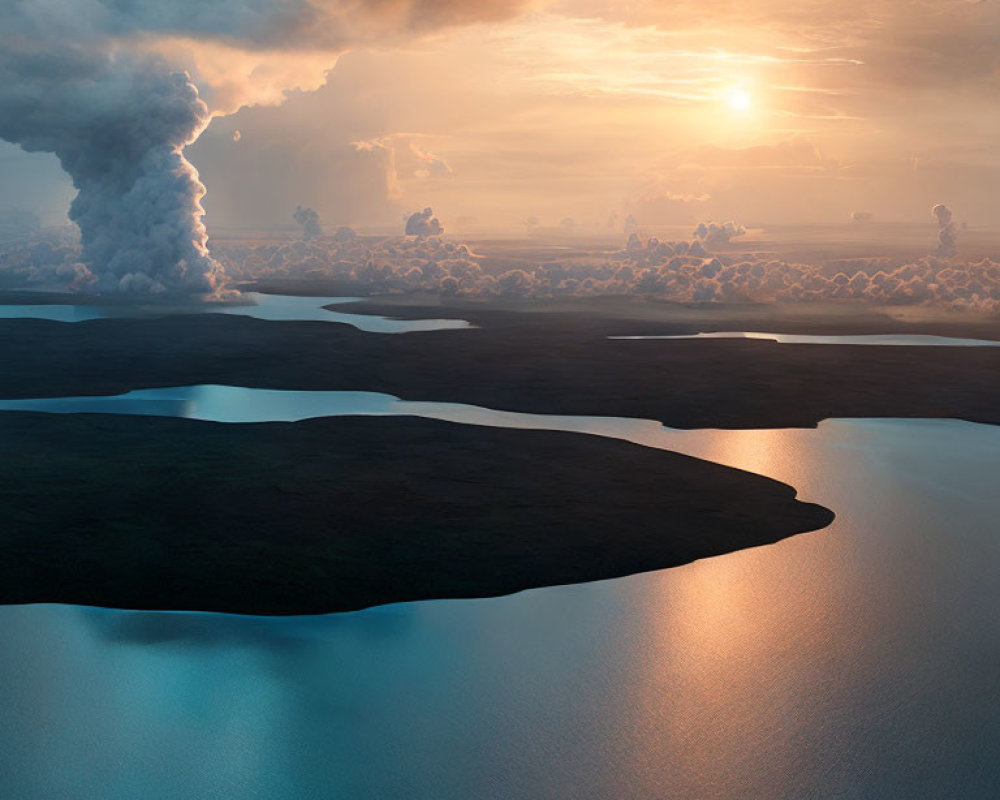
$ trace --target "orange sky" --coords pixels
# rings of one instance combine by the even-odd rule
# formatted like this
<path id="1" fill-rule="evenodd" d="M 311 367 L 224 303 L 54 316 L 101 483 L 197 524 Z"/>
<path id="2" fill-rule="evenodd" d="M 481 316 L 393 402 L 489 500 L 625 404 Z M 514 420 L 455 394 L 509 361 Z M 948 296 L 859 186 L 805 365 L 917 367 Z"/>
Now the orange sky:
<path id="1" fill-rule="evenodd" d="M 945 202 L 972 225 L 996 224 L 1000 153 L 1000 3 L 959 0 L 885 0 L 854 2 L 751 0 L 744 2 L 606 2 L 565 0 L 547 3 L 494 3 L 478 16 L 470 3 L 434 3 L 434 26 L 389 36 L 378 26 L 336 47 L 321 38 L 304 45 L 241 49 L 235 45 L 167 37 L 144 42 L 189 68 L 215 110 L 229 112 L 246 102 L 261 103 L 216 119 L 188 153 L 209 189 L 205 202 L 210 227 L 286 224 L 296 203 L 315 207 L 327 225 L 384 223 L 397 220 L 403 211 L 431 205 L 447 225 L 463 215 L 493 229 L 517 229 L 529 215 L 554 226 L 566 215 L 585 223 L 631 212 L 646 224 L 686 224 L 705 218 L 736 218 L 748 224 L 844 221 L 852 210 L 872 211 L 879 219 L 926 221 L 931 204 Z M 27 156 L 6 145 L 0 148 L 0 208 L 22 198 L 48 214 L 64 205 L 70 192 L 44 155 Z"/>

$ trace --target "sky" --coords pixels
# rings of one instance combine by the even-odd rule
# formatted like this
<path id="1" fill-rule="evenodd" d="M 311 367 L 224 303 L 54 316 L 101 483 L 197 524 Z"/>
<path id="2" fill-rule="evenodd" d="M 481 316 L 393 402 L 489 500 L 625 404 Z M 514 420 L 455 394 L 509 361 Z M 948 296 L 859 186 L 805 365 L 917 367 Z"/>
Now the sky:
<path id="1" fill-rule="evenodd" d="M 748 225 L 845 222 L 852 211 L 872 212 L 878 219 L 927 222 L 934 203 L 945 203 L 969 225 L 997 225 L 1000 160 L 1000 2 L 958 0 L 860 0 L 856 2 L 753 0 L 600 2 L 593 0 L 459 2 L 455 0 L 228 0 L 192 12 L 187 0 L 165 7 L 150 0 L 77 0 L 99 9 L 101 42 L 155 54 L 188 73 L 211 114 L 184 152 L 208 190 L 202 200 L 209 230 L 291 225 L 296 205 L 315 207 L 325 225 L 398 225 L 402 214 L 431 205 L 450 231 L 469 227 L 520 231 L 529 216 L 553 226 L 565 217 L 602 226 L 632 213 L 643 224 L 685 225 L 706 219 L 736 219 Z M 0 208 L 27 207 L 51 223 L 64 220 L 74 189 L 51 152 L 26 153 L 6 142 L 0 145 Z M 46 32 L 70 0 L 13 0 L 32 9 L 31 24 Z"/>

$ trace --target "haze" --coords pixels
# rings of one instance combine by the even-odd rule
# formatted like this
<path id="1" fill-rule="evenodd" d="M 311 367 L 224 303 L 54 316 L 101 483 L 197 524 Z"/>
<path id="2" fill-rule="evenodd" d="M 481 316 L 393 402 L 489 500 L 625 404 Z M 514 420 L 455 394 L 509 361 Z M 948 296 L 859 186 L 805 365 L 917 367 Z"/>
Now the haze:
<path id="1" fill-rule="evenodd" d="M 928 223 L 930 206 L 945 202 L 969 226 L 994 225 L 1000 115 L 995 92 L 1000 62 L 1000 5 L 962 0 L 882 0 L 878 2 L 584 2 L 459 4 L 437 2 L 383 3 L 357 8 L 317 1 L 263 4 L 299 17 L 260 35 L 235 11 L 185 26 L 165 11 L 157 19 L 109 26 L 114 42 L 167 54 L 172 66 L 187 69 L 214 117 L 186 154 L 209 191 L 203 201 L 209 230 L 286 226 L 297 204 L 316 209 L 326 225 L 398 226 L 402 214 L 430 205 L 450 230 L 522 231 L 528 217 L 554 227 L 567 216 L 584 225 L 616 228 L 629 213 L 645 225 L 689 225 L 705 219 L 736 219 L 748 225 L 845 221 L 858 210 L 881 220 Z M 51 153 L 26 153 L 13 143 L 0 145 L 0 208 L 29 209 L 50 224 L 63 221 L 74 189 Z M 32 3 L 35 23 L 45 9 L 55 16 L 60 2 Z M 105 14 L 125 14 L 115 2 L 94 2 Z"/>

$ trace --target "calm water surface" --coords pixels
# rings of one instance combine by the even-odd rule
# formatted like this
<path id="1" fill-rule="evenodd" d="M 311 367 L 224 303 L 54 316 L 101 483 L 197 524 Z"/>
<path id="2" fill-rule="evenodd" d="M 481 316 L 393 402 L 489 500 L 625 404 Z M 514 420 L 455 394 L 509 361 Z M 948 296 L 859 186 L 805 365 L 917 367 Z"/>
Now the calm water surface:
<path id="1" fill-rule="evenodd" d="M 535 590 L 497 599 L 399 604 L 350 614 L 276 619 L 203 614 L 139 613 L 56 606 L 0 607 L 0 798 L 455 798 L 995 798 L 1000 792 L 1000 550 L 999 515 L 1000 428 L 953 421 L 832 420 L 814 430 L 672 431 L 644 421 L 558 418 L 402 400 L 368 393 L 261 393 L 229 387 L 188 387 L 100 399 L 108 409 L 244 421 L 264 415 L 285 419 L 340 413 L 415 413 L 471 423 L 586 430 L 679 451 L 775 477 L 839 513 L 833 527 L 771 545 L 625 579 Z"/>
<path id="2" fill-rule="evenodd" d="M 365 332 L 393 334 L 425 331 L 462 329 L 471 327 L 467 321 L 451 319 L 398 320 L 376 315 L 356 314 L 327 310 L 323 306 L 356 302 L 361 298 L 341 297 L 305 297 L 252 293 L 244 293 L 244 304 L 204 304 L 173 307 L 165 306 L 149 306 L 145 307 L 77 305 L 0 305 L 0 319 L 37 319 L 71 323 L 103 318 L 128 317 L 146 317 L 198 313 L 214 313 L 249 317 L 272 321 L 319 321 L 345 323 Z"/>
<path id="3" fill-rule="evenodd" d="M 723 332 L 705 332 L 687 335 L 616 336 L 608 338 L 619 340 L 650 340 L 735 338 L 765 340 L 786 344 L 822 344 L 845 345 L 894 346 L 978 346 L 995 347 L 1000 346 L 1000 341 L 926 335 L 892 334 L 850 335 L 808 335 L 762 332 L 733 331 Z"/>

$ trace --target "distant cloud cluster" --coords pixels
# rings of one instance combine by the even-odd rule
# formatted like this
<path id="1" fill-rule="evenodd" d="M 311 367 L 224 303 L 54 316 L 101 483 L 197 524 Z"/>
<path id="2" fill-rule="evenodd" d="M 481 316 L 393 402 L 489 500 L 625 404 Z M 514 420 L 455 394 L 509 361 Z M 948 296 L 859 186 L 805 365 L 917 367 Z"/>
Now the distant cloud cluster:
<path id="1" fill-rule="evenodd" d="M 501 259 L 481 259 L 466 246 L 435 236 L 403 236 L 377 239 L 357 236 L 351 228 L 341 227 L 333 236 L 271 244 L 233 242 L 217 244 L 216 255 L 232 277 L 245 280 L 280 277 L 336 279 L 358 284 L 374 294 L 423 291 L 470 298 L 506 297 L 543 298 L 563 296 L 645 295 L 683 303 L 806 302 L 858 301 L 885 304 L 910 304 L 993 312 L 1000 311 L 1000 262 L 987 259 L 965 264 L 933 254 L 912 260 L 881 257 L 847 259 L 821 264 L 801 263 L 750 254 L 710 254 L 700 242 L 643 240 L 633 234 L 626 248 L 608 255 L 556 257 L 511 270 L 494 267 Z M 0 251 L 0 286 L 37 285 L 93 292 L 101 287 L 99 281 L 79 260 L 79 246 L 69 238 L 36 235 L 24 238 Z"/>
<path id="2" fill-rule="evenodd" d="M 80 260 L 80 247 L 75 231 L 66 228 L 60 231 L 43 234 L 23 235 L 0 246 L 0 287 L 8 288 L 34 287 L 83 291 L 97 287 L 98 279 Z"/>
<path id="3" fill-rule="evenodd" d="M 247 246 L 239 243 L 218 244 L 217 250 L 231 275 L 244 279 L 271 277 L 333 278 L 363 284 L 373 292 L 392 292 L 425 291 L 467 295 L 494 294 L 495 279 L 485 274 L 467 246 L 433 237 L 404 236 L 375 240 L 360 238 L 349 228 L 340 228 L 335 236 L 311 241 Z"/>
<path id="4" fill-rule="evenodd" d="M 932 208 L 932 214 L 937 221 L 939 229 L 939 241 L 937 251 L 938 256 L 948 258 L 957 255 L 958 227 L 954 221 L 952 212 L 946 205 L 938 204 Z"/>
<path id="5" fill-rule="evenodd" d="M 439 220 L 433 216 L 433 211 L 429 206 L 421 211 L 414 213 L 408 217 L 405 227 L 405 233 L 408 235 L 413 235 L 421 237 L 436 236 L 440 235 L 444 233 L 444 229 Z"/>
<path id="6" fill-rule="evenodd" d="M 314 209 L 300 206 L 297 206 L 293 214 L 293 218 L 303 229 L 302 234 L 302 238 L 307 241 L 322 235 L 323 231 L 320 223 L 318 214 Z"/>
<path id="7" fill-rule="evenodd" d="M 728 245 L 732 239 L 746 234 L 746 228 L 730 220 L 723 223 L 711 221 L 699 223 L 693 234 L 694 238 L 702 242 L 709 248 Z"/>
<path id="8" fill-rule="evenodd" d="M 647 295 L 684 303 L 797 302 L 865 301 L 881 304 L 920 304 L 985 311 L 1000 311 L 1000 263 L 988 259 L 962 265 L 932 254 L 912 261 L 872 258 L 844 260 L 824 266 L 749 255 L 710 255 L 699 241 L 662 242 L 653 237 L 643 242 L 633 235 L 627 248 L 605 257 L 544 260 L 527 268 L 487 271 L 467 246 L 433 238 L 400 237 L 373 242 L 359 238 L 258 246 L 249 250 L 228 246 L 221 254 L 230 273 L 246 278 L 273 276 L 331 277 L 362 283 L 373 292 L 432 291 L 448 296 L 545 298 L 558 296 Z"/>

